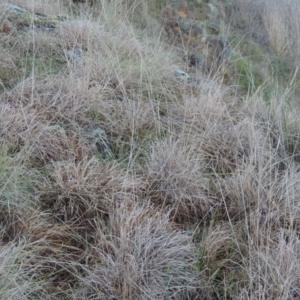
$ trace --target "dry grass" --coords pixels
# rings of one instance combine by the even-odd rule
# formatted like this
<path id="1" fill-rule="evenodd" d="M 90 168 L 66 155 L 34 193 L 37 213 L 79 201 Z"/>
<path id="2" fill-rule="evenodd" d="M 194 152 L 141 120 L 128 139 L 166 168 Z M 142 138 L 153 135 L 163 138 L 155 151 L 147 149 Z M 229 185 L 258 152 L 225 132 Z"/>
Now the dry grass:
<path id="1" fill-rule="evenodd" d="M 175 141 L 171 139 L 170 140 L 160 142 L 152 147 L 147 170 L 147 178 L 148 182 L 147 196 L 150 196 L 156 205 L 161 206 L 170 206 L 174 217 L 178 221 L 184 222 L 186 220 L 204 217 L 216 204 L 216 199 L 210 195 L 210 181 L 207 175 L 207 165 L 204 160 L 199 154 L 198 149 L 192 145 L 188 145 L 179 139 Z"/>
<path id="2" fill-rule="evenodd" d="M 195 249 L 190 236 L 173 228 L 169 221 L 169 214 L 157 210 L 150 205 L 138 205 L 131 202 L 125 202 L 112 211 L 108 223 L 104 229 L 98 231 L 95 246 L 91 247 L 90 264 L 86 277 L 82 278 L 81 289 L 78 298 L 93 299 L 107 299 L 111 298 L 122 299 L 171 299 L 181 294 L 193 291 L 196 284 L 197 272 L 192 266 L 194 259 L 193 253 Z"/>
<path id="3" fill-rule="evenodd" d="M 299 15 L 300 7 L 299 2 L 295 0 L 281 1 L 255 0 L 256 1 L 235 0 L 233 2 L 235 7 L 232 17 L 232 25 L 241 28 L 244 34 L 252 37 L 261 43 L 268 43 L 276 52 L 289 58 L 294 68 L 298 69 L 299 51 L 299 43 L 300 25 L 298 15 Z"/>
<path id="4" fill-rule="evenodd" d="M 87 221 L 102 214 L 108 214 L 112 206 L 116 203 L 121 202 L 127 194 L 131 195 L 134 191 L 135 186 L 138 185 L 138 181 L 133 181 L 116 165 L 102 164 L 94 158 L 84 158 L 78 162 L 72 160 L 68 160 L 55 163 L 49 171 L 49 180 L 43 183 L 39 198 L 42 207 L 50 208 L 53 213 L 63 222 L 81 224 L 82 221 Z"/>
<path id="5" fill-rule="evenodd" d="M 184 49 L 175 49 L 162 41 L 159 12 L 163 3 L 155 5 L 140 1 L 113 2 L 101 0 L 92 5 L 65 1 L 14 1 L 31 12 L 69 16 L 52 31 L 20 29 L 0 33 L 1 55 L 0 84 L 0 299 L 179 299 L 297 299 L 300 295 L 299 263 L 300 193 L 298 108 L 290 98 L 297 88 L 297 76 L 287 79 L 284 92 L 274 90 L 266 102 L 259 89 L 251 96 L 239 95 L 235 86 L 223 86 L 220 73 L 213 78 L 192 69 L 182 58 Z M 297 69 L 298 47 L 297 3 L 293 0 L 284 2 L 263 0 L 247 1 L 235 0 L 229 16 L 232 31 L 250 32 L 249 38 L 265 45 L 269 51 L 276 51 Z M 192 73 L 198 79 L 190 82 L 175 78 L 174 71 L 179 69 Z M 5 15 L 0 15 L 0 31 L 5 21 Z"/>

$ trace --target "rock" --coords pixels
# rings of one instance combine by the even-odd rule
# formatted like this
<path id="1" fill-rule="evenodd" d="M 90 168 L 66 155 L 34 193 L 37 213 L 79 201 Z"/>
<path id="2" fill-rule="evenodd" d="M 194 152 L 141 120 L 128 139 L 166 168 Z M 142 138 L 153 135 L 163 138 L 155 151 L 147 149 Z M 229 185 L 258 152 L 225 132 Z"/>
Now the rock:
<path id="1" fill-rule="evenodd" d="M 187 81 L 188 84 L 198 85 L 202 82 L 201 81 L 200 79 L 193 76 L 191 76 Z"/>
<path id="2" fill-rule="evenodd" d="M 80 61 L 81 57 L 82 57 L 83 51 L 82 49 L 78 47 L 73 47 L 75 48 L 68 48 L 67 51 L 67 56 L 69 60 L 74 62 L 76 61 Z"/>
<path id="3" fill-rule="evenodd" d="M 174 70 L 174 75 L 175 77 L 183 80 L 187 80 L 190 76 L 189 74 L 181 70 L 176 70 L 175 72 Z"/>
<path id="4" fill-rule="evenodd" d="M 177 70 L 173 73 L 175 77 L 175 78 L 186 84 L 198 84 L 200 83 L 200 79 L 196 78 L 197 77 L 192 76 L 185 72 L 181 70 Z"/>
<path id="5" fill-rule="evenodd" d="M 5 12 L 5 13 L 7 17 L 7 14 L 15 13 L 18 14 L 24 14 L 29 13 L 26 10 L 16 5 L 9 3 L 5 2 L 0 5 L 0 10 Z"/>
<path id="6" fill-rule="evenodd" d="M 213 15 L 218 15 L 219 13 L 218 8 L 213 5 L 214 4 L 208 3 L 207 6 L 209 7 L 210 11 Z"/>
<path id="7" fill-rule="evenodd" d="M 183 17 L 179 17 L 178 20 L 180 30 L 182 34 L 189 34 L 190 30 L 191 30 L 192 24 L 190 21 L 190 20 L 182 18 Z"/>
<path id="8" fill-rule="evenodd" d="M 218 25 L 214 23 L 210 23 L 208 26 L 208 27 L 210 30 L 212 34 L 219 34 L 220 30 L 219 26 Z"/>
<path id="9" fill-rule="evenodd" d="M 198 68 L 202 68 L 205 63 L 205 57 L 200 53 L 193 53 L 189 55 L 189 58 L 190 66 L 194 66 Z"/>
<path id="10" fill-rule="evenodd" d="M 8 3 L 2 3 L 0 6 L 0 11 L 5 12 L 5 19 L 1 26 L 2 26 L 2 32 L 6 32 L 10 31 L 14 28 L 21 30 L 31 29 L 54 30 L 59 23 L 66 19 L 65 17 L 57 16 L 48 16 L 41 13 L 37 13 L 33 14 L 22 8 L 16 5 Z"/>
<path id="11" fill-rule="evenodd" d="M 110 148 L 110 144 L 106 133 L 102 128 L 98 127 L 94 127 L 87 132 L 86 137 L 89 142 L 94 150 L 98 152 L 104 159 L 106 159 L 112 156 L 112 153 Z"/>

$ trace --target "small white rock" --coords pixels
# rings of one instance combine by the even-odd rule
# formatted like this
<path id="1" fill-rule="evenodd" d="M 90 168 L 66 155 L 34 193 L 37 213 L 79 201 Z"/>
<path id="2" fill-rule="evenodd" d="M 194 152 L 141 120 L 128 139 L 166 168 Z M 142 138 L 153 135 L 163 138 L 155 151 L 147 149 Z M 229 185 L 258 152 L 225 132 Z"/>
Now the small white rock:
<path id="1" fill-rule="evenodd" d="M 178 70 L 174 71 L 174 76 L 183 80 L 188 80 L 186 79 L 190 78 L 190 75 L 187 73 L 181 70 Z"/>

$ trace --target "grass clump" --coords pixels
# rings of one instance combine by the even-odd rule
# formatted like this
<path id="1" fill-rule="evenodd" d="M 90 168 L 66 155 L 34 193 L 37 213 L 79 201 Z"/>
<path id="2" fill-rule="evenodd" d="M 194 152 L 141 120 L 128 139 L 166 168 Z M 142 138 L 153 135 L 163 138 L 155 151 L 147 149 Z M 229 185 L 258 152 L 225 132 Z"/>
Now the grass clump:
<path id="1" fill-rule="evenodd" d="M 1 232 L 0 230 L 1 240 L 8 241 L 20 236 L 25 228 L 28 224 L 31 214 L 35 212 L 36 205 L 32 195 L 34 188 L 32 184 L 36 177 L 35 172 L 22 166 L 19 162 L 8 155 L 6 151 L 2 151 L 0 158 L 0 181 L 1 185 L 0 196 L 0 203 L 1 211 L 0 216 Z"/>
<path id="2" fill-rule="evenodd" d="M 114 203 L 121 202 L 126 194 L 130 194 L 134 190 L 135 182 L 131 182 L 117 165 L 102 164 L 95 158 L 88 159 L 86 158 L 77 163 L 73 160 L 59 162 L 50 167 L 49 172 L 49 179 L 43 184 L 43 188 L 39 196 L 39 200 L 42 206 L 51 210 L 57 217 L 60 221 L 73 224 L 74 222 L 80 224 L 93 218 L 99 216 L 103 216 L 109 212 Z"/>
<path id="3" fill-rule="evenodd" d="M 193 292 L 194 281 L 197 275 L 192 265 L 194 258 L 193 253 L 194 247 L 191 241 L 191 237 L 174 229 L 169 222 L 169 214 L 158 211 L 150 205 L 139 205 L 125 202 L 112 211 L 106 228 L 98 231 L 96 246 L 91 249 L 90 264 L 87 270 L 87 276 L 82 279 L 80 297 L 110 297 L 140 299 L 171 297 L 183 297 L 183 293 Z"/>

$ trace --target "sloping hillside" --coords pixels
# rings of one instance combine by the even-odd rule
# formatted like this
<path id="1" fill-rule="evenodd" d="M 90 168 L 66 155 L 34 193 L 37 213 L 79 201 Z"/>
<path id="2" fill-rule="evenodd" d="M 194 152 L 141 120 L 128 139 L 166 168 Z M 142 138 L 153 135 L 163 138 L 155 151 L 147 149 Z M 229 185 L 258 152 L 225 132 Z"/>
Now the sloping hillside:
<path id="1" fill-rule="evenodd" d="M 296 0 L 212 0 L 166 1 L 126 0 L 122 1 L 18 0 L 8 2 L 0 1 L 0 299 L 16 300 L 57 299 L 165 300 L 170 299 L 300 299 L 300 222 L 299 65 L 300 3 Z"/>

